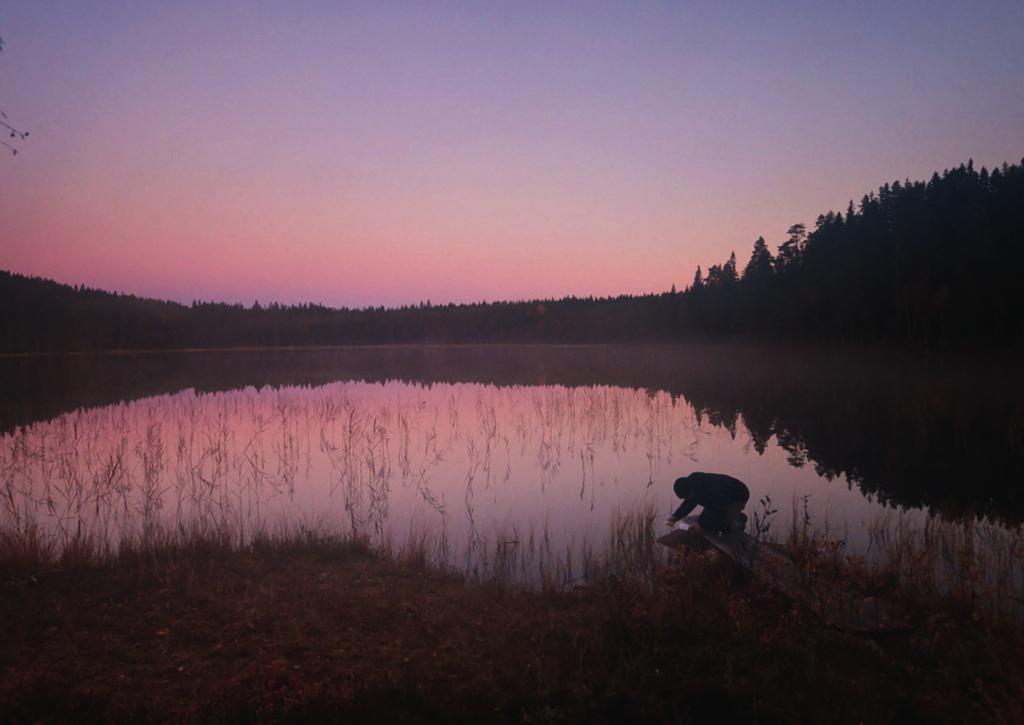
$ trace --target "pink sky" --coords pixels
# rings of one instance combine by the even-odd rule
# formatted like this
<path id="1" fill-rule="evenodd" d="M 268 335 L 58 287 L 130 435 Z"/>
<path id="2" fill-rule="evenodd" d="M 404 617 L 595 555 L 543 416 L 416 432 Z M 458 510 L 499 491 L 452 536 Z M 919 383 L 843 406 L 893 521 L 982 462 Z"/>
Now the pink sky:
<path id="1" fill-rule="evenodd" d="M 644 3 L 449 5 L 232 4 L 94 3 L 25 3 L 0 13 L 0 109 L 32 134 L 17 157 L 0 156 L 0 268 L 120 291 L 181 300 L 317 302 L 350 306 L 652 292 L 689 283 L 695 266 L 721 262 L 734 249 L 743 264 L 758 234 L 776 246 L 791 223 L 813 219 L 892 179 L 919 178 L 972 157 L 977 165 L 1019 161 L 1024 152 L 1024 17 L 1015 3 L 942 9 L 932 3 L 878 4 L 839 12 L 797 2 L 768 11 L 758 5 L 715 11 Z"/>

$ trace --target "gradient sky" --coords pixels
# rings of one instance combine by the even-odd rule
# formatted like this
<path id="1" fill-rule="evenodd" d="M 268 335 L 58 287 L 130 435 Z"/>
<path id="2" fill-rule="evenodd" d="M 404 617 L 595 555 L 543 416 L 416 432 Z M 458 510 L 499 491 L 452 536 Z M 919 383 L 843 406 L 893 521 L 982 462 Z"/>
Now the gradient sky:
<path id="1" fill-rule="evenodd" d="M 977 165 L 1019 161 L 1024 154 L 1024 2 L 852 2 L 839 9 L 828 3 L 603 3 L 191 2 L 0 0 L 0 109 L 31 134 L 16 157 L 0 156 L 0 268 L 120 291 L 179 300 L 316 302 L 349 306 L 650 292 L 689 283 L 695 266 L 721 262 L 735 249 L 742 266 L 756 237 L 763 234 L 774 248 L 794 221 L 808 222 L 889 180 L 921 177 L 972 158 Z"/>

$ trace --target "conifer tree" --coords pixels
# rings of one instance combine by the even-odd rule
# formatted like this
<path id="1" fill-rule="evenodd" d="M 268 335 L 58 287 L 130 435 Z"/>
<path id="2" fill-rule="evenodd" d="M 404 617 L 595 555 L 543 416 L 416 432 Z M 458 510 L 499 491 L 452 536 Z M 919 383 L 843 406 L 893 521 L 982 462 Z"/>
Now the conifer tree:
<path id="1" fill-rule="evenodd" d="M 763 236 L 759 236 L 754 243 L 751 257 L 744 270 L 743 275 L 743 280 L 749 282 L 761 282 L 770 278 L 773 272 L 773 258 L 771 253 Z"/>

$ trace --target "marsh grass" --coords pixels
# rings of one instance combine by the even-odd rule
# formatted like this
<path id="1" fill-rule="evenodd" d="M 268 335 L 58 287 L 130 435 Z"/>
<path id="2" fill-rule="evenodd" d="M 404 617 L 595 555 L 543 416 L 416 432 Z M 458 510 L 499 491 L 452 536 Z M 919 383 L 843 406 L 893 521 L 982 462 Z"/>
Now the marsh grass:
<path id="1" fill-rule="evenodd" d="M 619 456 L 634 448 L 645 449 L 649 468 L 670 456 L 678 426 L 669 397 L 600 387 L 576 390 L 555 388 L 480 391 L 468 402 L 456 388 L 437 406 L 418 398 L 351 397 L 346 390 L 324 395 L 175 395 L 65 414 L 52 421 L 18 429 L 0 439 L 0 537 L 6 567 L 28 562 L 100 561 L 130 551 L 187 546 L 190 540 L 231 539 L 238 550 L 269 536 L 285 539 L 306 529 L 349 540 L 369 540 L 384 553 L 394 552 L 467 573 L 478 580 L 499 579 L 548 587 L 563 586 L 610 564 L 590 540 L 578 540 L 546 522 L 483 524 L 479 510 L 511 484 L 513 449 L 523 458 L 534 449 L 542 494 L 578 461 L 580 501 L 594 511 L 596 491 L 604 482 L 595 467 L 595 447 L 600 441 Z M 431 522 L 410 529 L 404 542 L 388 524 L 397 492 L 433 513 Z M 328 514 L 300 513 L 309 486 L 326 474 Z M 615 522 L 610 536 L 622 538 L 627 529 Z M 317 468 L 317 450 L 326 467 Z"/>
<path id="2" fill-rule="evenodd" d="M 418 396 L 357 395 L 344 386 L 310 396 L 298 393 L 176 395 L 66 414 L 48 423 L 18 429 L 0 440 L 0 567 L 13 576 L 46 569 L 102 564 L 124 556 L 216 546 L 236 551 L 311 540 L 360 544 L 381 556 L 452 572 L 492 587 L 563 591 L 611 578 L 650 582 L 669 553 L 656 544 L 657 511 L 650 497 L 611 512 L 598 529 L 576 534 L 550 521 L 485 520 L 480 511 L 510 485 L 513 454 L 534 459 L 541 493 L 577 475 L 579 507 L 592 511 L 604 476 L 594 461 L 599 448 L 645 461 L 650 485 L 657 465 L 671 464 L 674 456 L 689 457 L 702 430 L 687 424 L 672 396 L 599 386 L 583 388 L 444 389 L 430 401 Z M 880 516 L 868 528 L 868 549 L 854 554 L 847 550 L 848 531 L 835 531 L 827 519 L 812 523 L 807 499 L 794 499 L 789 532 L 773 529 L 771 499 L 763 500 L 753 518 L 754 538 L 777 541 L 800 563 L 808 582 L 827 579 L 873 593 L 902 588 L 920 599 L 950 598 L 988 616 L 1011 616 L 1024 605 L 1024 548 L 1019 531 L 980 521 L 952 521 L 893 513 Z M 301 513 L 307 483 L 324 476 L 330 513 Z M 415 500 L 425 513 L 399 530 L 393 508 L 398 497 Z"/>
<path id="3" fill-rule="evenodd" d="M 853 554 L 847 551 L 845 533 L 838 536 L 828 520 L 816 525 L 808 511 L 806 499 L 793 499 L 792 523 L 785 535 L 766 537 L 783 548 L 799 566 L 802 575 L 810 586 L 841 586 L 868 596 L 881 596 L 900 600 L 911 610 L 957 609 L 973 615 L 1017 624 L 1024 623 L 1024 544 L 1020 529 L 1010 529 L 975 519 L 945 520 L 937 516 L 915 517 L 894 513 L 878 516 L 868 524 L 869 546 L 864 554 Z"/>

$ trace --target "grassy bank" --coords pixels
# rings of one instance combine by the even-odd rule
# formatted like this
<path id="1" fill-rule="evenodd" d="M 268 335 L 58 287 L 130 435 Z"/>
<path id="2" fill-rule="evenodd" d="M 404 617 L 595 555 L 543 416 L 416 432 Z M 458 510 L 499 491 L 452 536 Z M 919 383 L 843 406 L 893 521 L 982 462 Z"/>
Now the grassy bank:
<path id="1" fill-rule="evenodd" d="M 52 562 L 7 558 L 3 566 L 0 721 L 151 720 L 277 721 L 310 717 L 416 721 L 445 719 L 552 720 L 701 720 L 882 722 L 912 718 L 951 721 L 980 716 L 1011 722 L 1023 718 L 1022 632 L 1013 624 L 985 616 L 956 599 L 906 599 L 910 629 L 870 639 L 843 634 L 722 559 L 706 553 L 680 552 L 637 569 L 598 576 L 585 587 L 527 592 L 494 581 L 471 581 L 426 565 L 421 551 L 382 553 L 357 542 L 310 536 L 258 541 L 241 550 L 216 540 L 125 551 L 111 560 L 67 556 Z"/>

